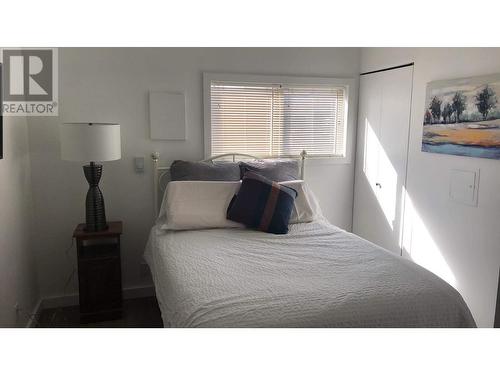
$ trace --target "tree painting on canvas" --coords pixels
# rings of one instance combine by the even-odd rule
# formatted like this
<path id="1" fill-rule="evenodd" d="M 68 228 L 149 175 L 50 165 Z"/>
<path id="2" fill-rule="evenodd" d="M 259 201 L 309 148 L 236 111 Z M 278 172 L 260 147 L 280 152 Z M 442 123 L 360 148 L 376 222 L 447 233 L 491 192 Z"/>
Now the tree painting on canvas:
<path id="1" fill-rule="evenodd" d="M 426 104 L 423 127 L 422 151 L 473 157 L 500 159 L 500 74 L 453 80 L 432 82 L 427 85 Z"/>

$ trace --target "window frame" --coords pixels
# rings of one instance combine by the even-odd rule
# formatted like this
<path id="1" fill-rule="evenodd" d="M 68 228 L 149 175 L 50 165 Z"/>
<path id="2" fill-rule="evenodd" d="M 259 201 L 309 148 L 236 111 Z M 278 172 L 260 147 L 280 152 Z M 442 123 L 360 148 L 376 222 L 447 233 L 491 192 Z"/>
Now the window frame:
<path id="1" fill-rule="evenodd" d="M 203 79 L 204 128 L 204 152 L 205 158 L 211 158 L 211 81 L 222 81 L 252 83 L 279 84 L 324 85 L 339 86 L 345 88 L 345 107 L 344 120 L 346 128 L 345 131 L 345 156 L 311 156 L 307 157 L 315 162 L 339 164 L 347 164 L 352 162 L 355 127 L 355 114 L 356 82 L 354 78 L 311 77 L 301 76 L 265 75 L 215 73 L 203 72 Z"/>

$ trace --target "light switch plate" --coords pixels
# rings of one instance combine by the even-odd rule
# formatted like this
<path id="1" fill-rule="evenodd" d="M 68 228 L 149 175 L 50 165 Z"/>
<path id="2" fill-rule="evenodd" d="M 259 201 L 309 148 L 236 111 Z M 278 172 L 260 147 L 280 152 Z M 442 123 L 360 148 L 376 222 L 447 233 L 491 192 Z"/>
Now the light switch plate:
<path id="1" fill-rule="evenodd" d="M 144 171 L 144 157 L 135 157 L 134 160 L 134 164 L 135 172 L 138 173 L 143 173 Z"/>
<path id="2" fill-rule="evenodd" d="M 473 170 L 452 169 L 450 176 L 450 186 L 449 195 L 452 200 L 464 204 L 472 206 L 477 206 L 478 200 L 479 178 L 479 169 Z"/>

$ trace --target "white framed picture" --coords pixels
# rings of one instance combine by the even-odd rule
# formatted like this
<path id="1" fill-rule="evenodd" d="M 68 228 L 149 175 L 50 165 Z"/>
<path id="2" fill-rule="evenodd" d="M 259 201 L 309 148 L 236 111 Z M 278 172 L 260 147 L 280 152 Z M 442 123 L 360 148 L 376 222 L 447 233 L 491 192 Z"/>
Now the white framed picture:
<path id="1" fill-rule="evenodd" d="M 185 98 L 184 93 L 161 91 L 150 91 L 149 96 L 150 135 L 151 139 L 156 140 L 186 140 L 185 110 Z"/>

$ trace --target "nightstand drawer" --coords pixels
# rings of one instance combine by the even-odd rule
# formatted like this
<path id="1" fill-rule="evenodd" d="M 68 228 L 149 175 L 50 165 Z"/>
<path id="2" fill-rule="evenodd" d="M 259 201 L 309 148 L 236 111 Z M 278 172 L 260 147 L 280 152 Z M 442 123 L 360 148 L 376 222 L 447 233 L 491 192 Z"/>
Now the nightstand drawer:
<path id="1" fill-rule="evenodd" d="M 79 255 L 78 253 L 79 260 L 89 260 L 99 258 L 103 258 L 118 257 L 120 256 L 119 251 L 120 250 L 118 241 L 114 243 L 98 243 L 90 245 L 82 245 L 79 250 Z"/>
<path id="2" fill-rule="evenodd" d="M 122 229 L 122 222 L 110 222 L 107 230 L 99 232 L 85 232 L 80 224 L 75 231 L 74 236 L 77 240 L 80 313 L 80 319 L 82 323 L 102 321 L 120 318 L 122 311 L 121 261 L 120 254 L 120 237 Z"/>
<path id="3" fill-rule="evenodd" d="M 121 272 L 119 260 L 111 258 L 109 259 L 87 260 L 79 262 L 80 308 L 81 313 L 87 313 L 99 310 L 108 310 L 121 308 L 122 302 L 121 279 Z"/>

